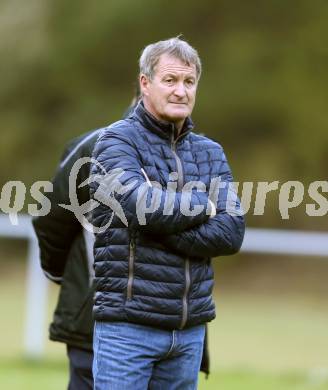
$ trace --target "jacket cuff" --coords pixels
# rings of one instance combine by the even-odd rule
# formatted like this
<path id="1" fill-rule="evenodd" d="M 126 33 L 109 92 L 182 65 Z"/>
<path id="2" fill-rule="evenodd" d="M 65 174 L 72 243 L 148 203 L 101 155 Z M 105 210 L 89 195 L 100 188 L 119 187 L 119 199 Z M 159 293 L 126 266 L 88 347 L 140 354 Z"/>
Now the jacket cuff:
<path id="1" fill-rule="evenodd" d="M 61 284 L 62 280 L 63 282 L 63 277 L 51 275 L 49 272 L 45 271 L 43 271 L 45 276 L 48 278 L 46 279 L 52 280 L 50 281 L 54 282 L 58 284 Z"/>

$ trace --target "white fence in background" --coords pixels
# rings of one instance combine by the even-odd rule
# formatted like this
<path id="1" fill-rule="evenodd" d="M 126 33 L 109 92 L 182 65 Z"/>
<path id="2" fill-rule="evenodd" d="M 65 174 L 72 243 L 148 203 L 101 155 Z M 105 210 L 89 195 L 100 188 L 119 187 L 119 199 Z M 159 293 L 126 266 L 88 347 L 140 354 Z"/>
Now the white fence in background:
<path id="1" fill-rule="evenodd" d="M 12 225 L 7 214 L 0 214 L 0 237 L 15 239 L 24 239 L 28 240 L 28 257 L 26 287 L 26 307 L 24 327 L 24 352 L 26 357 L 31 358 L 39 358 L 43 355 L 44 349 L 44 334 L 47 327 L 46 323 L 48 282 L 40 268 L 39 261 L 39 252 L 37 243 L 31 223 L 31 217 L 27 215 L 19 215 L 18 220 L 18 225 Z M 298 255 L 321 256 L 328 257 L 328 233 L 285 230 L 247 228 L 244 241 L 242 248 L 242 252 L 264 253 L 277 254 Z"/>
<path id="2" fill-rule="evenodd" d="M 24 239 L 28 240 L 28 249 L 26 287 L 25 322 L 24 323 L 24 354 L 30 358 L 37 358 L 42 356 L 44 349 L 45 330 L 47 329 L 46 320 L 47 305 L 48 283 L 40 267 L 39 258 L 39 250 L 37 241 L 31 223 L 31 217 L 27 215 L 19 215 L 18 220 L 18 225 L 12 225 L 7 214 L 0 214 L 0 237 L 15 239 Z"/>

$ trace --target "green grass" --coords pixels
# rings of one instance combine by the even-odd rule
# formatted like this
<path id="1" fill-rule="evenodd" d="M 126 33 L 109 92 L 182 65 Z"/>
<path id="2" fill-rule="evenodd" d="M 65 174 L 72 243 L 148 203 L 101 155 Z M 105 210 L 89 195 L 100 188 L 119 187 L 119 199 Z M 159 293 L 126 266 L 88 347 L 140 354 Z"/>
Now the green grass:
<path id="1" fill-rule="evenodd" d="M 210 324 L 209 332 L 211 363 L 211 374 L 208 381 L 200 374 L 199 390 L 328 390 L 328 311 L 325 297 L 318 299 L 302 294 L 259 294 L 224 290 L 215 294 L 217 303 L 217 318 Z M 47 324 L 45 324 L 45 355 L 41 362 L 23 360 L 23 338 L 25 283 L 25 270 L 21 263 L 6 262 L 6 268 L 1 263 L 0 304 L 2 312 L 0 339 L 0 389 L 21 390 L 58 390 L 66 388 L 68 379 L 66 354 L 64 345 L 47 341 Z M 53 287 L 49 291 L 48 324 L 52 313 L 58 289 Z"/>
<path id="2" fill-rule="evenodd" d="M 68 375 L 65 362 L 52 361 L 38 362 L 7 359 L 3 361 L 0 361 L 0 383 L 1 389 L 16 390 L 58 390 L 67 388 L 67 379 Z"/>
<path id="3" fill-rule="evenodd" d="M 224 293 L 217 300 L 217 317 L 210 325 L 209 330 L 210 350 L 212 358 L 212 368 L 216 370 L 240 367 L 252 370 L 259 370 L 275 372 L 298 371 L 305 372 L 327 367 L 328 359 L 328 339 L 327 335 L 328 323 L 328 314 L 326 300 L 314 301 L 305 297 L 290 295 L 281 297 L 273 296 L 262 296 L 251 294 Z"/>
<path id="4" fill-rule="evenodd" d="M 296 373 L 280 374 L 272 374 L 261 372 L 245 371 L 234 370 L 230 371 L 221 371 L 213 373 L 208 380 L 201 379 L 198 389 L 209 390 L 291 390 L 327 390 L 328 386 L 328 380 L 327 376 L 320 377 L 322 376 L 314 377 Z"/>
<path id="5" fill-rule="evenodd" d="M 328 380 L 327 376 L 321 375 L 308 375 L 291 373 L 285 374 L 274 374 L 270 373 L 236 370 L 227 371 L 221 370 L 211 374 L 207 380 L 200 374 L 199 390 L 266 390 L 326 390 L 328 387 Z M 6 360 L 0 362 L 0 383 L 2 389 L 19 390 L 54 390 L 65 389 L 67 385 L 67 373 L 66 362 L 55 360 L 49 360 L 41 362 L 31 362 L 20 360 Z"/>

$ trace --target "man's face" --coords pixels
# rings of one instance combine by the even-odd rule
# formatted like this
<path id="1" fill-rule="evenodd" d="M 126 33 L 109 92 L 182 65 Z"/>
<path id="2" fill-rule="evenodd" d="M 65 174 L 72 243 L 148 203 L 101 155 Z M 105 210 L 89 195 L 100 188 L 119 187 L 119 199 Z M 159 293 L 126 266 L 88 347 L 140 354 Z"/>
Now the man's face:
<path id="1" fill-rule="evenodd" d="M 140 84 L 143 95 L 143 99 L 146 109 L 159 120 L 163 120 L 175 123 L 178 128 L 181 128 L 186 117 L 188 117 L 192 112 L 195 102 L 197 86 L 197 78 L 195 65 L 188 66 L 179 59 L 175 57 L 163 54 L 160 58 L 158 63 L 155 68 L 153 80 L 149 80 L 145 75 L 140 75 Z"/>

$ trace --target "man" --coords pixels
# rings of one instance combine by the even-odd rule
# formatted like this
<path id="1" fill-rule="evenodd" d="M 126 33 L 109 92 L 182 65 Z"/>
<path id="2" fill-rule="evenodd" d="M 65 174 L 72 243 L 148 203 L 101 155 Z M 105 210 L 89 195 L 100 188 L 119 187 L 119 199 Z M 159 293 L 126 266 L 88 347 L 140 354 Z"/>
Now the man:
<path id="1" fill-rule="evenodd" d="M 232 181 L 231 173 L 221 146 L 205 137 L 199 136 L 192 132 L 193 125 L 190 116 L 194 106 L 201 66 L 197 51 L 179 37 L 151 44 L 145 48 L 140 59 L 140 84 L 142 99 L 131 116 L 106 128 L 99 137 L 94 150 L 95 161 L 92 165 L 91 195 L 100 205 L 93 210 L 92 223 L 98 229 L 94 248 L 96 291 L 93 313 L 95 321 L 93 374 L 95 390 L 112 389 L 196 389 L 206 323 L 215 317 L 215 309 L 211 294 L 213 286 L 213 271 L 210 264 L 210 257 L 233 254 L 239 250 L 244 236 L 244 221 L 241 214 L 228 212 L 226 205 L 228 183 Z"/>
<path id="2" fill-rule="evenodd" d="M 69 361 L 69 390 L 93 390 L 92 366 L 93 354 L 92 350 L 93 328 L 92 310 L 94 290 L 92 284 L 94 272 L 93 267 L 93 256 L 92 252 L 93 236 L 87 233 L 82 227 L 75 214 L 59 205 L 70 203 L 69 190 L 69 178 L 74 163 L 81 158 L 90 157 L 95 143 L 99 135 L 101 128 L 78 137 L 69 143 L 66 149 L 53 181 L 53 192 L 48 195 L 51 202 L 51 212 L 47 215 L 38 217 L 33 219 L 33 225 L 39 242 L 41 263 L 42 268 L 45 274 L 51 281 L 60 284 L 59 296 L 52 323 L 49 330 L 50 340 L 66 343 L 67 347 L 67 353 Z M 79 187 L 89 176 L 90 164 L 86 164 L 81 167 L 76 184 L 76 192 L 80 205 L 90 200 L 88 186 Z"/>
<path id="3" fill-rule="evenodd" d="M 66 147 L 64 153 L 53 180 L 53 191 L 47 195 L 51 203 L 51 209 L 48 215 L 38 217 L 33 219 L 33 225 L 39 242 L 41 266 L 46 276 L 53 282 L 61 285 L 57 304 L 49 331 L 50 340 L 66 343 L 67 347 L 67 353 L 69 361 L 69 390 L 93 390 L 92 368 L 93 354 L 92 347 L 94 322 L 92 316 L 93 297 L 94 291 L 93 281 L 94 275 L 93 262 L 93 249 L 94 235 L 84 229 L 76 215 L 76 210 L 61 206 L 71 204 L 71 190 L 79 203 L 75 207 L 87 203 L 90 199 L 89 187 L 86 182 L 90 174 L 90 160 L 95 143 L 102 129 L 96 129 L 75 138 Z M 125 116 L 135 107 L 140 94 L 138 88 Z M 69 178 L 76 173 L 76 179 L 72 185 Z M 77 168 L 76 162 L 87 160 Z"/>
<path id="4" fill-rule="evenodd" d="M 47 195 L 51 202 L 51 212 L 47 215 L 38 217 L 33 219 L 33 225 L 39 242 L 41 265 L 46 276 L 53 282 L 60 284 L 60 292 L 53 319 L 49 329 L 49 336 L 51 340 L 65 343 L 67 347 L 67 353 L 69 361 L 69 390 L 93 390 L 92 368 L 93 354 L 92 348 L 93 336 L 93 326 L 92 311 L 94 287 L 92 281 L 94 276 L 93 263 L 93 236 L 83 229 L 75 214 L 67 209 L 60 206 L 62 204 L 66 205 L 70 203 L 69 188 L 70 188 L 69 179 L 73 167 L 79 159 L 90 158 L 96 141 L 102 129 L 96 129 L 73 139 L 66 147 L 53 181 L 53 191 Z M 79 204 L 82 205 L 90 200 L 89 190 L 88 186 L 79 186 L 89 178 L 90 163 L 86 163 L 80 168 L 75 185 L 75 190 Z M 207 374 L 209 373 L 209 357 L 206 343 L 203 352 L 201 370 Z M 135 106 L 139 96 L 138 89 L 136 95 L 124 116 L 128 114 Z"/>

